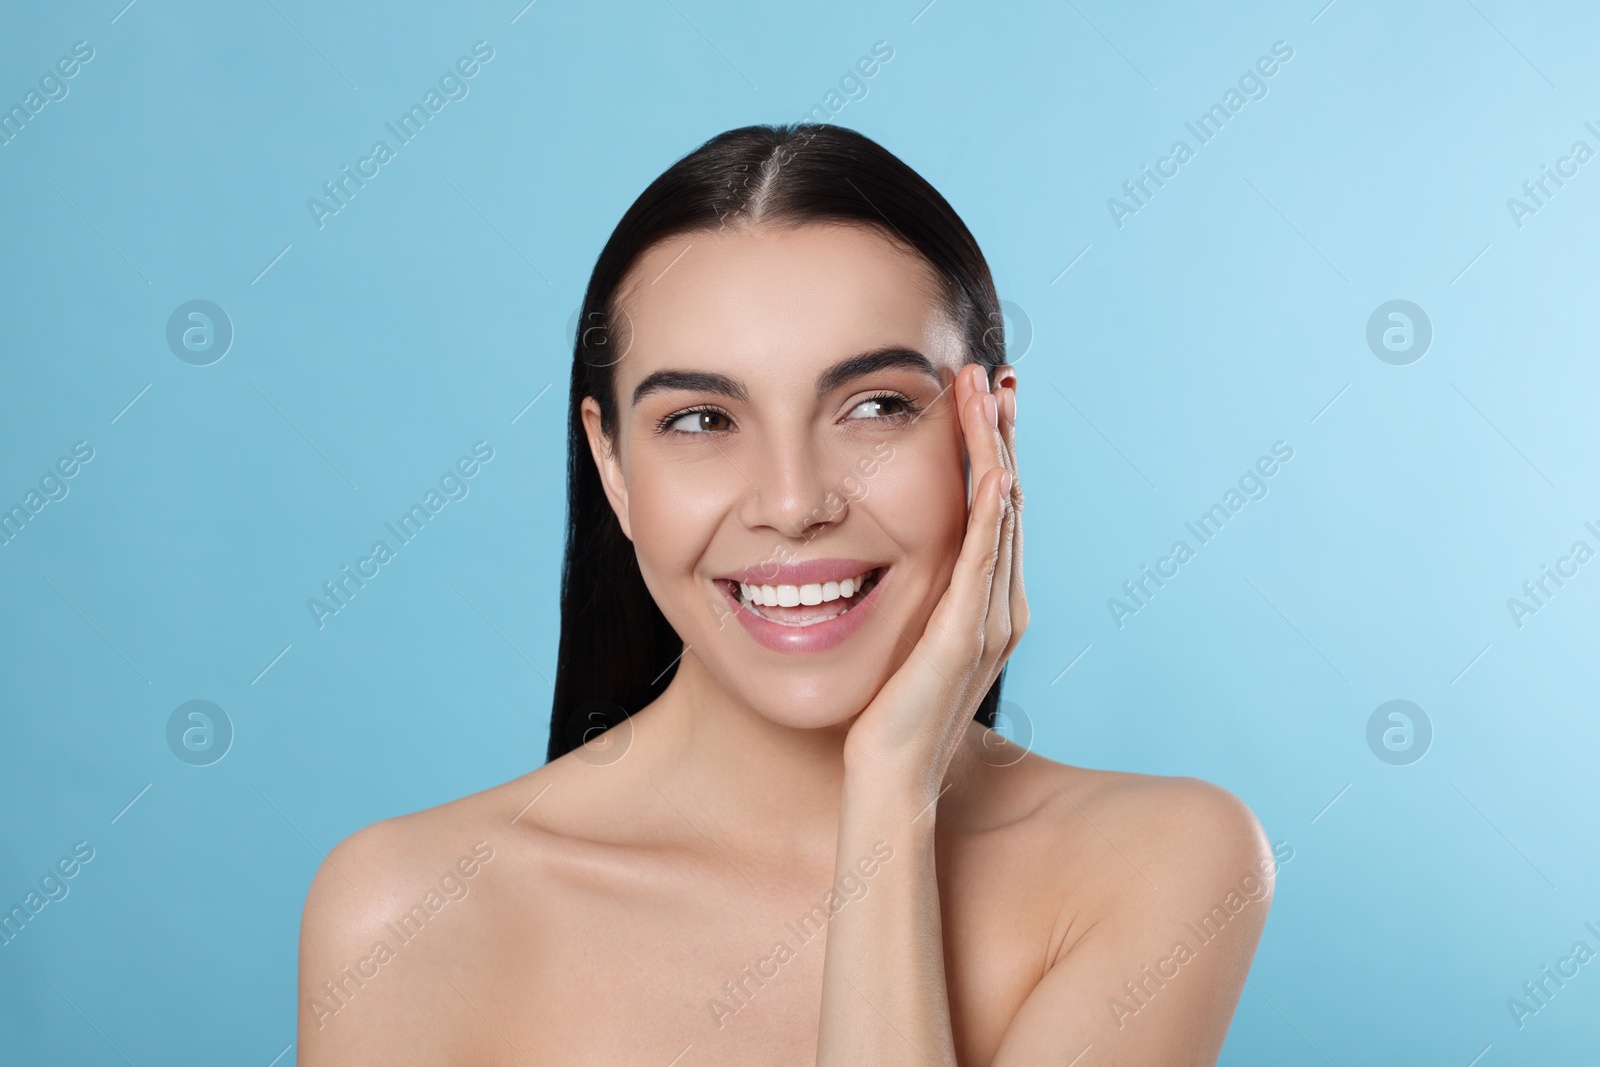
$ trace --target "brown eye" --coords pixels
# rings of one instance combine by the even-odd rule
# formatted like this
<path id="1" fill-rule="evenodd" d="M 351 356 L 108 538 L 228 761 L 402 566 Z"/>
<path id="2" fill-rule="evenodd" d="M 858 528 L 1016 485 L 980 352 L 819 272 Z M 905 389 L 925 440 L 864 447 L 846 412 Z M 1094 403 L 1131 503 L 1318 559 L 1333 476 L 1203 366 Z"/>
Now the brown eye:
<path id="1" fill-rule="evenodd" d="M 690 434 L 719 432 L 727 430 L 730 420 L 725 413 L 712 409 L 697 409 L 673 416 L 665 421 L 662 429 L 666 431 Z"/>
<path id="2" fill-rule="evenodd" d="M 913 409 L 909 401 L 902 397 L 893 395 L 883 395 L 868 398 L 859 402 L 852 410 L 851 418 L 892 418 L 910 413 Z M 856 415 L 857 412 L 865 411 L 864 415 Z"/>

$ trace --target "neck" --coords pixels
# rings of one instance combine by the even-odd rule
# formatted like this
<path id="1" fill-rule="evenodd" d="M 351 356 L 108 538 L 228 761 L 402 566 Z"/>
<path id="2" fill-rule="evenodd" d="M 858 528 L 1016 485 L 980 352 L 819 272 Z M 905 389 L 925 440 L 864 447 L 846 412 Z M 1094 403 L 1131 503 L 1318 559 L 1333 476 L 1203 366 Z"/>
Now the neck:
<path id="1" fill-rule="evenodd" d="M 794 728 L 770 721 L 720 685 L 691 650 L 681 660 L 673 679 L 661 697 L 639 716 L 641 733 L 635 745 L 648 744 L 647 773 L 662 791 L 689 816 L 697 812 L 715 821 L 719 830 L 755 850 L 801 853 L 831 864 L 836 840 L 844 773 L 843 744 L 853 718 L 830 727 Z"/>

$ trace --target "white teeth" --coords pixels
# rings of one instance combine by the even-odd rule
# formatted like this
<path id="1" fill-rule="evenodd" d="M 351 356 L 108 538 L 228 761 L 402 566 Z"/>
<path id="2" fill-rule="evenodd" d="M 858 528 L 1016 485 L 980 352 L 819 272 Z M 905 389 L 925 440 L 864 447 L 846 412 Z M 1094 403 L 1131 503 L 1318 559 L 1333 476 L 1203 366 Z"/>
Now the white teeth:
<path id="1" fill-rule="evenodd" d="M 815 605 L 829 602 L 842 598 L 853 598 L 865 583 L 868 572 L 851 578 L 823 583 L 811 583 L 804 585 L 766 585 L 741 582 L 738 587 L 746 604 L 764 606 L 786 606 Z"/>

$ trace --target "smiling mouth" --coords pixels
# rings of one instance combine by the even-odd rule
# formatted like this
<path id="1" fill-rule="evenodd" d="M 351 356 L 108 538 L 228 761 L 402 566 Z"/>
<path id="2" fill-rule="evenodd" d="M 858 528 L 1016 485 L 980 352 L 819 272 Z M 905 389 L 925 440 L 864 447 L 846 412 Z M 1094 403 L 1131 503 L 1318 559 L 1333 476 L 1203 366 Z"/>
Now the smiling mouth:
<path id="1" fill-rule="evenodd" d="M 880 566 L 844 581 L 798 585 L 744 583 L 723 579 L 715 580 L 746 610 L 760 618 L 777 624 L 798 628 L 813 626 L 838 618 L 855 608 L 876 585 L 888 568 Z"/>

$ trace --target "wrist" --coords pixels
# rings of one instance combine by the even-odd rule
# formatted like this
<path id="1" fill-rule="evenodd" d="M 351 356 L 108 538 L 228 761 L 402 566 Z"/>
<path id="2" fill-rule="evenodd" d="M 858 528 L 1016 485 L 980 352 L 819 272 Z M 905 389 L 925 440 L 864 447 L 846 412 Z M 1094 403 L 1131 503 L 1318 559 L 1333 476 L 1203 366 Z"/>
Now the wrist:
<path id="1" fill-rule="evenodd" d="M 877 765 L 864 767 L 847 765 L 842 788 L 842 813 L 846 818 L 859 813 L 881 821 L 932 826 L 942 785 L 926 766 L 915 772 Z"/>

